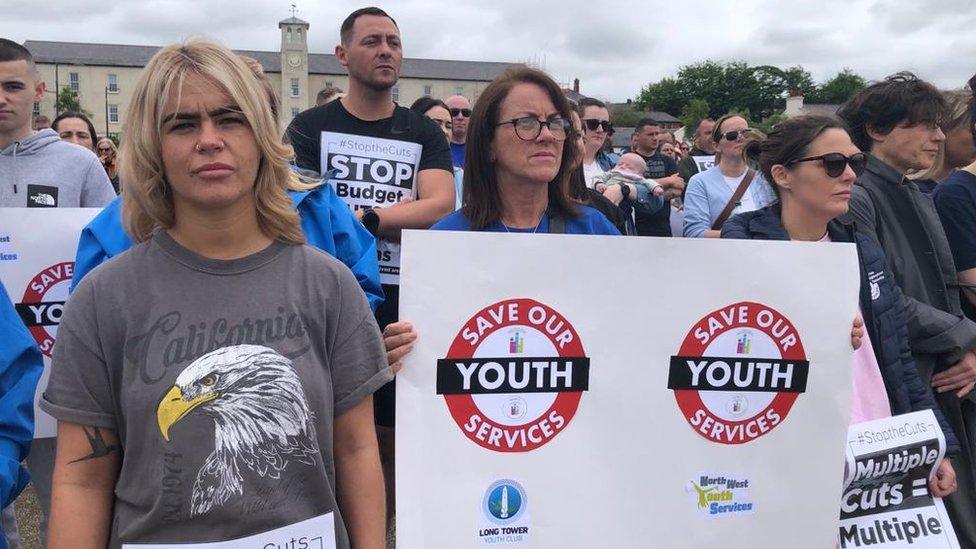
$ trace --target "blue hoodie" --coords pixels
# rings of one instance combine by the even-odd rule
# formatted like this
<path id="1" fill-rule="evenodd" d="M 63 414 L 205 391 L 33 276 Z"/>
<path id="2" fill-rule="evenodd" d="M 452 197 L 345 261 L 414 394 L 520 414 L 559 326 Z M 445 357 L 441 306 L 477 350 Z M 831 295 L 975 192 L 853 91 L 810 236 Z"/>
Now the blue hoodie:
<path id="1" fill-rule="evenodd" d="M 347 205 L 336 195 L 331 185 L 324 184 L 308 192 L 288 191 L 298 211 L 302 228 L 308 244 L 322 250 L 343 262 L 355 275 L 374 312 L 384 298 L 380 282 L 375 239 L 354 216 Z M 93 219 L 81 233 L 71 287 L 72 291 L 84 276 L 104 261 L 121 253 L 132 246 L 132 241 L 124 231 L 121 216 L 121 199 L 117 198 Z"/>
<path id="2" fill-rule="evenodd" d="M 11 503 L 29 482 L 29 473 L 20 465 L 28 454 L 34 431 L 34 397 L 37 384 L 43 369 L 42 356 L 33 339 L 14 308 L 4 286 L 0 282 L 0 497 L 3 508 Z"/>

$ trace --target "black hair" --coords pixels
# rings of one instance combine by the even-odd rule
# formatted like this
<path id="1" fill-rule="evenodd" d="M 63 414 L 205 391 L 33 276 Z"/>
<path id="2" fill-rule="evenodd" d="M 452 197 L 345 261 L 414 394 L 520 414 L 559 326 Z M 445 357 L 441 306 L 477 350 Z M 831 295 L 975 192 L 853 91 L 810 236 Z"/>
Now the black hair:
<path id="1" fill-rule="evenodd" d="M 746 158 L 758 164 L 761 172 L 779 197 L 779 189 L 774 180 L 771 171 L 774 165 L 786 165 L 791 161 L 807 156 L 809 145 L 828 129 L 846 129 L 845 125 L 839 120 L 827 116 L 806 115 L 787 119 L 777 124 L 765 138 L 750 139 L 744 147 Z"/>
<path id="2" fill-rule="evenodd" d="M 94 126 L 90 119 L 84 113 L 73 111 L 64 111 L 57 116 L 51 123 L 51 127 L 54 131 L 59 132 L 58 127 L 59 122 L 65 119 L 72 118 L 80 119 L 87 124 L 92 141 L 94 147 L 96 145 L 99 139 Z"/>
<path id="3" fill-rule="evenodd" d="M 349 14 L 342 23 L 340 29 L 340 40 L 343 45 L 348 45 L 352 38 L 352 33 L 355 22 L 359 17 L 367 15 L 385 17 L 391 20 L 398 29 L 396 21 L 388 14 L 380 8 L 372 6 L 358 9 Z"/>
<path id="4" fill-rule="evenodd" d="M 410 107 L 410 109 L 419 113 L 424 114 L 431 109 L 438 106 L 443 108 L 446 110 L 450 110 L 444 101 L 427 96 L 422 96 L 415 101 Z"/>
<path id="5" fill-rule="evenodd" d="M 912 72 L 899 72 L 869 86 L 858 92 L 843 105 L 837 114 L 848 126 L 853 142 L 864 151 L 870 151 L 874 141 L 869 134 L 869 130 L 886 135 L 898 126 L 903 124 L 911 126 L 924 123 L 938 124 L 942 122 L 947 110 L 947 104 L 942 94 L 931 84 L 919 79 Z"/>
<path id="6" fill-rule="evenodd" d="M 578 111 L 582 114 L 583 110 L 587 107 L 597 107 L 607 109 L 606 104 L 598 99 L 586 97 L 582 97 L 577 103 Z"/>
<path id="7" fill-rule="evenodd" d="M 661 127 L 661 124 L 655 120 L 650 118 L 643 118 L 636 123 L 634 130 L 634 134 L 638 133 L 645 127 L 650 126 L 654 126 Z"/>
<path id="8" fill-rule="evenodd" d="M 6 38 L 0 38 L 0 62 L 26 61 L 30 65 L 34 65 L 34 60 L 32 54 L 23 46 Z"/>

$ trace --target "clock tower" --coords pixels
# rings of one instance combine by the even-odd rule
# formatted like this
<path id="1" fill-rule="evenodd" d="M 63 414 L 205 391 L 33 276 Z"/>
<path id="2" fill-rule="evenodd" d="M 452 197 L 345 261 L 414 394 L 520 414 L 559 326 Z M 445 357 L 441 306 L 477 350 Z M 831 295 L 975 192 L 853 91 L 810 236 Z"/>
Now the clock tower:
<path id="1" fill-rule="evenodd" d="M 313 105 L 312 100 L 314 96 L 309 89 L 307 32 L 311 24 L 294 16 L 294 8 L 292 17 L 279 22 L 279 28 L 281 32 L 281 88 L 280 92 L 281 104 L 280 116 L 283 124 L 287 125 L 291 120 L 294 113 L 304 111 Z"/>

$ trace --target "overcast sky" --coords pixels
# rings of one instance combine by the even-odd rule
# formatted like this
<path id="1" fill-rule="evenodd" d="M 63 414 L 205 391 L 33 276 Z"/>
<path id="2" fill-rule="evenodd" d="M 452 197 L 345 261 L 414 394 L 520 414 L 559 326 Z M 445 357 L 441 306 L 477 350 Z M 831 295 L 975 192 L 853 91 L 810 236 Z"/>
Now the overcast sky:
<path id="1" fill-rule="evenodd" d="M 567 83 L 579 77 L 582 93 L 619 102 L 636 96 L 644 84 L 676 73 L 679 66 L 706 59 L 747 61 L 751 64 L 802 65 L 820 82 L 847 66 L 870 80 L 901 70 L 911 70 L 945 88 L 959 88 L 976 70 L 976 5 L 973 0 L 800 0 L 654 1 L 580 0 L 402 0 L 377 2 L 399 22 L 407 57 L 526 62 L 542 64 L 555 78 Z M 276 22 L 290 16 L 290 0 L 138 0 L 1 0 L 0 35 L 17 41 L 38 40 L 163 45 L 197 34 L 212 37 L 234 49 L 279 50 L 280 39 Z M 297 1 L 299 17 L 310 22 L 309 46 L 312 53 L 331 53 L 338 40 L 338 26 L 350 11 L 367 4 L 342 0 Z"/>

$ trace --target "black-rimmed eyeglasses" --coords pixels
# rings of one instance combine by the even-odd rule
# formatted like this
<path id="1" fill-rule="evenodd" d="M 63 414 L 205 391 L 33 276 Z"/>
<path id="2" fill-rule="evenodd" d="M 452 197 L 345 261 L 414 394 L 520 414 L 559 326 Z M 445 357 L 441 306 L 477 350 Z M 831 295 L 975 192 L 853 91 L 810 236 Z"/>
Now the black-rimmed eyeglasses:
<path id="1" fill-rule="evenodd" d="M 797 163 L 821 160 L 827 176 L 836 177 L 842 175 L 846 167 L 850 166 L 855 175 L 859 176 L 863 171 L 866 165 L 867 158 L 865 153 L 859 152 L 850 156 L 846 156 L 840 153 L 829 153 L 822 155 L 802 158 L 788 161 L 785 166 L 789 166 Z"/>
<path id="2" fill-rule="evenodd" d="M 570 125 L 569 121 L 560 117 L 556 117 L 543 121 L 533 116 L 527 116 L 498 123 L 497 126 L 510 125 L 514 127 L 516 135 L 521 139 L 527 141 L 532 141 L 538 138 L 544 125 L 557 141 L 564 141 L 567 137 L 569 131 Z"/>

